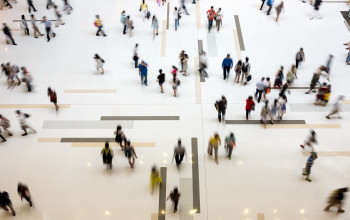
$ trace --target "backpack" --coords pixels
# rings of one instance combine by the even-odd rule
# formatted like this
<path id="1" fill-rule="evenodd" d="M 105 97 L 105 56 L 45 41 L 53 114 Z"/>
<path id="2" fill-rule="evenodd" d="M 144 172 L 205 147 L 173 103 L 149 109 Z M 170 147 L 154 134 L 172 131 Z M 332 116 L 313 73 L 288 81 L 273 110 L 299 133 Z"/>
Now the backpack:
<path id="1" fill-rule="evenodd" d="M 242 71 L 246 73 L 247 72 L 248 72 L 249 63 L 246 65 L 243 63 Z"/>
<path id="2" fill-rule="evenodd" d="M 31 117 L 30 116 L 29 114 L 24 113 L 24 117 L 27 118 Z"/>
<path id="3" fill-rule="evenodd" d="M 177 86 L 180 86 L 181 83 L 180 80 L 177 80 Z"/>
<path id="4" fill-rule="evenodd" d="M 179 9 L 178 12 L 178 19 L 181 19 L 181 13 Z"/>
<path id="5" fill-rule="evenodd" d="M 150 11 L 147 11 L 146 17 L 148 20 L 151 16 L 151 15 Z"/>

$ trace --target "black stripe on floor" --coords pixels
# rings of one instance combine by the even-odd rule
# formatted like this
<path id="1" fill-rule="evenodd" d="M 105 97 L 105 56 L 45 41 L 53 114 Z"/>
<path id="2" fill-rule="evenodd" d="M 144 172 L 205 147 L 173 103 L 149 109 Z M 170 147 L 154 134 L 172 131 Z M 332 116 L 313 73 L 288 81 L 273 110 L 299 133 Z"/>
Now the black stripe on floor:
<path id="1" fill-rule="evenodd" d="M 193 194 L 193 210 L 196 210 L 196 213 L 200 213 L 200 194 L 199 175 L 198 155 L 198 143 L 197 138 L 192 138 L 192 162 L 192 174 Z"/>
<path id="2" fill-rule="evenodd" d="M 99 120 L 180 120 L 180 116 L 101 116 L 101 119 Z"/>
<path id="3" fill-rule="evenodd" d="M 228 124 L 261 124 L 260 120 L 226 120 L 225 123 Z M 274 120 L 273 123 L 276 124 L 306 124 L 305 120 Z"/>

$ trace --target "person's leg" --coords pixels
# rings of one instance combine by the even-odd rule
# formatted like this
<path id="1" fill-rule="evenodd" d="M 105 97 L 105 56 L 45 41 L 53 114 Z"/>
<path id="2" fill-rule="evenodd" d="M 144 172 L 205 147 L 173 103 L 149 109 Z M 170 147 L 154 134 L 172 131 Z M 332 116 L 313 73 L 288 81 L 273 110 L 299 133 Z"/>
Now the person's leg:
<path id="1" fill-rule="evenodd" d="M 219 109 L 218 114 L 218 121 L 221 122 L 221 111 Z"/>
<path id="2" fill-rule="evenodd" d="M 177 31 L 178 21 L 178 19 L 175 19 L 175 31 Z"/>
<path id="3" fill-rule="evenodd" d="M 144 82 L 147 87 L 147 75 L 146 73 Z"/>
<path id="4" fill-rule="evenodd" d="M 180 157 L 180 155 L 176 154 L 175 156 L 175 160 L 177 165 L 181 164 Z"/>
<path id="5" fill-rule="evenodd" d="M 231 146 L 226 147 L 228 148 L 228 158 L 231 159 L 232 151 L 233 151 L 233 147 Z"/>
<path id="6" fill-rule="evenodd" d="M 174 201 L 174 213 L 177 211 L 178 201 Z"/>
<path id="7" fill-rule="evenodd" d="M 215 159 L 215 161 L 218 165 L 218 146 L 214 147 Z"/>
<path id="8" fill-rule="evenodd" d="M 223 78 L 225 81 L 226 77 L 226 72 L 227 70 L 225 66 L 223 68 Z"/>
<path id="9" fill-rule="evenodd" d="M 262 3 L 260 9 L 261 11 L 264 5 L 265 1 L 266 0 L 262 0 Z"/>
<path id="10" fill-rule="evenodd" d="M 248 120 L 249 116 L 249 110 L 246 110 L 246 120 Z"/>
<path id="11" fill-rule="evenodd" d="M 329 204 L 329 205 L 324 208 L 324 211 L 328 211 L 331 207 L 339 203 L 337 202 L 339 201 L 334 201 L 330 203 Z"/>
<path id="12" fill-rule="evenodd" d="M 297 58 L 296 60 L 296 68 L 298 68 L 299 64 L 299 60 Z"/>
<path id="13" fill-rule="evenodd" d="M 99 26 L 98 29 L 96 33 L 96 36 L 99 36 L 100 34 L 100 32 L 101 30 Z"/>
<path id="14" fill-rule="evenodd" d="M 141 84 L 144 84 L 144 75 L 141 75 Z"/>
<path id="15" fill-rule="evenodd" d="M 272 8 L 272 3 L 269 7 L 268 12 L 267 10 L 267 15 L 270 15 L 270 12 Z"/>
<path id="16" fill-rule="evenodd" d="M 222 114 L 222 120 L 225 124 L 225 111 L 223 111 Z"/>
<path id="17" fill-rule="evenodd" d="M 50 41 L 50 28 L 48 27 L 46 27 L 46 29 L 47 41 Z"/>
<path id="18" fill-rule="evenodd" d="M 8 204 L 7 203 L 7 207 L 11 210 L 13 216 L 16 216 L 16 213 L 13 207 L 12 203 Z"/>
<path id="19" fill-rule="evenodd" d="M 262 93 L 263 91 L 262 90 L 258 90 L 259 95 L 258 96 L 258 101 L 257 99 L 258 103 L 259 103 L 261 99 Z"/>
<path id="20" fill-rule="evenodd" d="M 2 140 L 2 142 L 6 142 L 7 141 L 1 134 L 0 132 L 0 137 Z"/>
<path id="21" fill-rule="evenodd" d="M 25 194 L 23 197 L 25 198 L 28 203 L 29 203 L 30 207 L 32 207 L 32 203 L 30 195 L 29 196 Z"/>
<path id="22" fill-rule="evenodd" d="M 13 45 L 17 45 L 14 40 L 11 34 L 9 37 Z"/>

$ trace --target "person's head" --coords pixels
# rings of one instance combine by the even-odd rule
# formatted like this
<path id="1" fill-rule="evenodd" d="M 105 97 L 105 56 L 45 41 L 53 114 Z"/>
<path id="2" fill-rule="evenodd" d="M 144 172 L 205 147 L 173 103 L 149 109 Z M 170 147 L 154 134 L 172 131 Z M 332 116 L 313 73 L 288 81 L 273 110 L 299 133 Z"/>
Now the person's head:
<path id="1" fill-rule="evenodd" d="M 219 134 L 216 132 L 215 131 L 214 136 L 215 138 L 219 138 Z"/>
<path id="2" fill-rule="evenodd" d="M 159 74 L 162 74 L 163 73 L 161 68 L 160 70 L 159 68 Z"/>
<path id="3" fill-rule="evenodd" d="M 138 43 L 136 43 L 135 45 L 136 49 L 138 47 Z"/>
<path id="4" fill-rule="evenodd" d="M 130 19 L 130 18 L 129 14 L 126 18 L 129 19 Z"/>
<path id="5" fill-rule="evenodd" d="M 262 77 L 261 81 L 264 81 L 265 79 L 265 77 Z"/>
<path id="6" fill-rule="evenodd" d="M 242 61 L 240 59 L 238 62 L 238 65 L 242 65 Z"/>
<path id="7" fill-rule="evenodd" d="M 303 52 L 303 48 L 300 48 L 300 52 Z"/>
<path id="8" fill-rule="evenodd" d="M 223 94 L 221 98 L 223 100 L 221 101 L 226 101 L 226 98 Z"/>
<path id="9" fill-rule="evenodd" d="M 268 83 L 270 81 L 270 77 L 267 77 L 266 80 Z"/>
<path id="10" fill-rule="evenodd" d="M 123 10 L 122 13 L 125 14 L 125 10 Z"/>
<path id="11" fill-rule="evenodd" d="M 173 193 L 176 194 L 178 194 L 178 188 L 176 187 L 174 187 Z"/>
<path id="12" fill-rule="evenodd" d="M 0 113 L 0 118 L 2 118 L 3 117 Z"/>
<path id="13" fill-rule="evenodd" d="M 348 187 L 343 188 L 339 189 L 339 191 L 344 192 L 348 192 Z"/>
<path id="14" fill-rule="evenodd" d="M 333 59 L 334 57 L 331 53 L 329 56 L 330 59 Z"/>
<path id="15" fill-rule="evenodd" d="M 156 16 L 155 18 L 155 15 L 153 15 L 152 20 L 155 20 Z"/>
<path id="16" fill-rule="evenodd" d="M 20 110 L 16 110 L 16 114 L 19 115 L 21 114 L 21 111 Z"/>
<path id="17" fill-rule="evenodd" d="M 22 15 L 21 18 L 24 19 L 25 19 L 25 15 Z"/>
<path id="18" fill-rule="evenodd" d="M 177 70 L 177 67 L 173 65 L 172 68 L 176 70 Z"/>
<path id="19" fill-rule="evenodd" d="M 117 125 L 117 131 L 119 131 L 123 128 L 122 127 L 121 125 Z"/>
<path id="20" fill-rule="evenodd" d="M 314 136 L 315 136 L 316 132 L 313 130 L 311 130 L 311 135 Z"/>
<path id="21" fill-rule="evenodd" d="M 228 60 L 230 58 L 230 54 L 228 52 L 227 57 Z"/>
<path id="22" fill-rule="evenodd" d="M 127 142 L 128 147 L 129 146 L 131 145 L 131 141 L 129 139 Z"/>
<path id="23" fill-rule="evenodd" d="M 292 70 L 295 70 L 296 69 L 296 65 L 293 64 L 292 66 Z"/>
<path id="24" fill-rule="evenodd" d="M 54 7 L 54 9 L 57 9 L 58 8 L 56 4 Z"/>
<path id="25" fill-rule="evenodd" d="M 280 70 L 283 70 L 284 68 L 284 66 L 280 66 Z"/>
<path id="26" fill-rule="evenodd" d="M 292 82 L 289 80 L 287 80 L 287 84 L 290 84 Z"/>
<path id="27" fill-rule="evenodd" d="M 247 63 L 249 61 L 249 57 L 247 57 L 245 59 Z"/>
<path id="28" fill-rule="evenodd" d="M 142 0 L 143 5 L 145 2 L 145 0 Z"/>
<path id="29" fill-rule="evenodd" d="M 142 59 L 141 64 L 142 65 L 143 65 L 144 67 L 145 63 Z"/>
<path id="30" fill-rule="evenodd" d="M 96 59 L 100 59 L 100 56 L 97 54 L 95 54 L 94 58 Z"/>
<path id="31" fill-rule="evenodd" d="M 151 169 L 152 174 L 153 173 L 156 173 L 157 171 L 157 166 L 155 165 L 153 165 Z"/>
<path id="32" fill-rule="evenodd" d="M 48 88 L 48 93 L 51 93 L 52 91 L 52 90 L 49 86 Z"/>
<path id="33" fill-rule="evenodd" d="M 331 88 L 331 84 L 330 84 L 327 86 L 330 91 Z"/>
<path id="34" fill-rule="evenodd" d="M 31 18 L 34 18 L 34 14 L 31 14 Z"/>
<path id="35" fill-rule="evenodd" d="M 252 101 L 254 99 L 252 98 L 254 97 L 250 96 L 249 95 L 248 100 Z"/>
<path id="36" fill-rule="evenodd" d="M 105 148 L 108 149 L 109 149 L 109 142 L 107 140 L 105 143 Z"/>
<path id="37" fill-rule="evenodd" d="M 177 7 L 174 7 L 174 10 L 177 11 Z"/>
<path id="38" fill-rule="evenodd" d="M 214 8 L 214 6 L 211 6 L 211 10 L 215 9 Z"/>
<path id="39" fill-rule="evenodd" d="M 230 132 L 230 137 L 233 138 L 234 137 L 234 133 L 232 132 Z"/>
<path id="40" fill-rule="evenodd" d="M 221 8 L 219 8 L 218 11 L 221 11 Z"/>
<path id="41" fill-rule="evenodd" d="M 46 16 L 43 16 L 42 21 L 46 21 L 47 20 Z"/>
<path id="42" fill-rule="evenodd" d="M 99 19 L 99 15 L 96 15 L 96 18 Z"/>
<path id="43" fill-rule="evenodd" d="M 278 99 L 274 99 L 274 105 L 277 105 L 278 101 Z"/>
<path id="44" fill-rule="evenodd" d="M 6 23 L 3 23 L 3 26 L 6 27 L 7 27 Z"/>
<path id="45" fill-rule="evenodd" d="M 182 142 L 180 138 L 178 140 L 178 145 L 180 146 Z"/>
<path id="46" fill-rule="evenodd" d="M 322 86 L 326 87 L 324 86 L 327 86 L 327 83 L 325 82 L 323 82 L 322 85 Z"/>

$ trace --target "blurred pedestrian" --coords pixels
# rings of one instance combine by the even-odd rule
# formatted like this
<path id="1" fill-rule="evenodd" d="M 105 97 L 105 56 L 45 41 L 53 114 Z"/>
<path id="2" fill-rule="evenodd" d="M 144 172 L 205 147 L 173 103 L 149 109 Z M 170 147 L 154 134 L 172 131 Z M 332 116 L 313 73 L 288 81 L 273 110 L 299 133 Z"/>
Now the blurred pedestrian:
<path id="1" fill-rule="evenodd" d="M 123 27 L 123 34 L 126 34 L 126 26 L 127 28 L 126 24 L 126 20 L 127 18 L 125 10 L 123 10 L 121 14 L 120 22 L 122 23 Z"/>
<path id="2" fill-rule="evenodd" d="M 181 196 L 181 194 L 179 192 L 177 187 L 174 187 L 174 189 L 170 194 L 167 199 L 167 200 L 171 199 L 171 200 L 174 204 L 174 209 L 173 213 L 176 213 L 177 211 L 177 210 L 179 199 Z"/>
<path id="3" fill-rule="evenodd" d="M 266 3 L 269 7 L 268 12 L 267 10 L 267 15 L 270 15 L 271 10 L 273 6 L 274 0 L 267 0 L 267 3 Z"/>
<path id="4" fill-rule="evenodd" d="M 33 3 L 33 1 L 31 0 L 27 0 L 29 13 L 31 13 L 31 9 L 35 10 L 33 11 L 36 12 L 37 11 L 34 6 Z"/>
<path id="5" fill-rule="evenodd" d="M 127 157 L 131 168 L 133 168 L 135 163 L 135 157 L 137 160 L 137 157 L 134 147 L 131 143 L 129 139 L 126 143 L 125 147 L 124 148 L 125 156 Z"/>
<path id="6" fill-rule="evenodd" d="M 54 2 L 51 0 L 47 0 L 46 8 L 49 9 L 50 9 L 50 8 L 55 6 Z"/>
<path id="7" fill-rule="evenodd" d="M 38 35 L 42 36 L 45 34 L 41 34 L 40 30 L 39 29 L 36 24 L 36 19 L 34 15 L 32 13 L 31 15 L 31 21 L 34 34 L 34 37 L 37 38 L 38 38 L 37 34 L 40 34 Z"/>
<path id="8" fill-rule="evenodd" d="M 255 99 L 257 99 L 257 102 L 260 103 L 260 99 L 261 101 L 262 94 L 268 86 L 264 81 L 265 81 L 265 77 L 262 77 L 261 81 L 257 82 L 256 85 Z"/>
<path id="9" fill-rule="evenodd" d="M 29 91 L 30 93 L 33 89 L 32 82 L 33 80 L 32 76 L 31 76 L 26 68 L 27 67 L 21 67 L 23 77 L 22 80 L 21 78 L 22 82 L 26 83 L 28 93 Z"/>
<path id="10" fill-rule="evenodd" d="M 267 121 L 267 117 L 271 118 L 270 119 L 270 124 L 273 124 L 273 117 L 272 119 L 270 109 L 268 105 L 269 102 L 267 101 L 265 101 L 265 105 L 262 107 L 260 115 L 261 116 L 260 123 L 265 125 L 263 126 L 266 128 Z"/>
<path id="11" fill-rule="evenodd" d="M 148 64 L 144 61 L 142 60 L 140 65 L 139 63 L 139 75 L 141 79 L 141 84 L 147 86 L 148 86 L 147 82 L 148 68 Z"/>
<path id="12" fill-rule="evenodd" d="M 241 60 L 239 60 L 235 66 L 235 73 L 236 73 L 235 77 L 234 82 L 237 81 L 238 84 L 239 82 L 242 70 L 243 64 Z M 243 79 L 242 77 L 242 81 L 243 83 Z"/>
<path id="13" fill-rule="evenodd" d="M 157 83 L 158 81 L 161 91 L 161 93 L 164 93 L 163 85 L 165 81 L 165 75 L 162 71 L 162 69 L 160 69 L 159 72 L 159 74 L 157 78 Z"/>
<path id="14" fill-rule="evenodd" d="M 69 2 L 67 1 L 69 0 L 63 0 L 64 2 L 64 7 L 63 11 L 67 12 L 65 13 L 69 15 L 73 9 Z"/>
<path id="15" fill-rule="evenodd" d="M 145 0 L 142 0 L 140 7 L 140 12 L 142 12 L 143 16 L 143 22 L 144 20 L 147 16 L 148 8 L 147 2 L 146 4 Z"/>
<path id="16" fill-rule="evenodd" d="M 155 15 L 152 17 L 152 22 L 151 26 L 152 24 L 153 36 L 153 40 L 157 34 L 158 36 L 158 31 L 159 25 L 158 20 Z"/>
<path id="17" fill-rule="evenodd" d="M 105 62 L 105 60 L 101 58 L 98 54 L 95 54 L 94 58 L 96 62 L 96 69 L 98 73 L 101 68 L 101 74 L 104 74 L 104 70 L 103 66 Z"/>
<path id="18" fill-rule="evenodd" d="M 96 33 L 96 36 L 100 36 L 100 34 L 101 32 L 104 37 L 108 36 L 104 33 L 104 32 L 102 28 L 103 28 L 102 22 L 99 16 L 100 15 L 96 15 L 96 19 L 94 23 L 94 24 L 97 28 L 98 29 Z"/>
<path id="19" fill-rule="evenodd" d="M 315 88 L 320 78 L 321 72 L 319 69 L 316 73 L 315 71 L 311 80 L 310 87 L 310 89 L 306 92 L 305 93 L 305 94 L 309 94 L 312 90 L 313 93 L 316 93 L 316 89 Z"/>
<path id="20" fill-rule="evenodd" d="M 112 162 L 114 154 L 113 155 L 113 151 L 110 147 L 109 149 L 109 142 L 107 141 L 105 142 L 105 146 L 101 151 L 102 158 L 103 160 L 103 164 L 106 164 L 107 165 L 107 169 L 112 169 Z"/>
<path id="21" fill-rule="evenodd" d="M 219 33 L 220 28 L 222 25 L 222 21 L 223 15 L 220 7 L 216 13 L 215 17 L 217 30 Z"/>
<path id="22" fill-rule="evenodd" d="M 282 11 L 283 11 L 284 14 L 284 2 L 282 1 L 276 6 L 275 10 L 276 8 L 276 14 L 277 14 L 276 18 L 276 22 L 278 22 L 279 17 Z"/>
<path id="23" fill-rule="evenodd" d="M 309 158 L 307 160 L 305 168 L 303 169 L 303 173 L 301 173 L 307 177 L 304 179 L 310 182 L 313 181 L 309 178 L 311 173 L 311 168 L 313 165 L 315 159 L 316 161 L 317 157 L 317 153 L 315 152 L 311 152 Z"/>
<path id="24" fill-rule="evenodd" d="M 13 45 L 17 45 L 14 40 L 12 36 L 12 34 L 9 28 L 6 23 L 3 23 L 3 31 L 6 36 L 8 39 L 6 39 L 7 44 L 9 44 L 8 38 L 12 43 Z"/>
<path id="25" fill-rule="evenodd" d="M 129 32 L 130 38 L 132 37 L 132 33 L 134 28 L 133 24 L 134 26 L 134 23 L 132 19 L 131 19 L 129 15 L 128 14 L 126 22 L 127 28 Z"/>
<path id="26" fill-rule="evenodd" d="M 316 132 L 314 130 L 310 130 L 310 133 L 308 137 L 307 138 L 306 140 L 305 138 L 304 144 L 301 144 L 300 147 L 304 149 L 305 149 L 305 146 L 309 147 L 311 150 L 311 152 L 314 152 L 314 149 L 313 144 L 318 144 L 318 142 L 316 138 Z"/>
<path id="27" fill-rule="evenodd" d="M 185 155 L 186 155 L 186 159 L 187 157 L 186 150 L 184 146 L 182 144 L 181 138 L 180 140 L 179 138 L 177 146 L 174 148 L 174 152 L 172 160 L 173 161 L 175 157 L 176 164 L 178 169 L 180 168 L 180 164 L 181 164 Z"/>
<path id="28" fill-rule="evenodd" d="M 300 61 L 301 62 L 305 62 L 305 54 L 303 50 L 303 48 L 300 48 L 299 52 L 296 54 L 296 68 L 300 67 L 299 66 Z"/>
<path id="29" fill-rule="evenodd" d="M 21 19 L 21 28 L 25 30 L 24 31 L 25 35 L 29 35 L 29 31 L 27 22 L 24 14 L 23 16 L 22 14 Z"/>
<path id="30" fill-rule="evenodd" d="M 47 38 L 47 42 L 51 41 L 50 40 L 50 35 L 51 33 L 53 38 L 54 37 L 57 35 L 51 30 L 51 25 L 52 25 L 50 20 L 47 19 L 45 15 L 42 19 L 42 22 L 40 23 L 45 23 L 46 32 Z"/>
<path id="31" fill-rule="evenodd" d="M 233 132 L 230 132 L 230 136 L 229 134 L 225 139 L 225 143 L 224 148 L 226 149 L 226 153 L 229 160 L 231 160 L 231 158 L 232 152 L 234 147 L 236 147 L 236 140 L 235 136 Z"/>
<path id="32" fill-rule="evenodd" d="M 18 183 L 17 191 L 22 201 L 23 201 L 23 197 L 29 204 L 31 208 L 33 204 L 32 201 L 31 196 L 28 186 L 22 183 Z"/>
<path id="33" fill-rule="evenodd" d="M 0 193 L 0 207 L 6 211 L 11 210 L 13 216 L 16 216 L 16 213 L 14 209 L 11 201 L 10 198 L 9 194 L 5 191 L 1 192 Z"/>
<path id="34" fill-rule="evenodd" d="M 162 179 L 159 171 L 157 167 L 154 165 L 151 170 L 150 183 L 151 192 L 153 195 L 154 189 L 157 185 L 158 185 L 162 183 Z"/>
<path id="35" fill-rule="evenodd" d="M 283 96 L 280 96 L 278 100 L 278 117 L 281 121 L 283 116 L 286 112 L 286 108 L 287 98 L 284 94 Z"/>
<path id="36" fill-rule="evenodd" d="M 57 6 L 54 6 L 55 12 L 57 18 L 57 22 L 55 26 L 56 28 L 61 25 L 64 25 L 65 24 L 62 19 L 62 15 L 60 11 L 59 11 Z"/>
<path id="37" fill-rule="evenodd" d="M 281 66 L 276 75 L 274 84 L 274 88 L 276 88 L 276 85 L 280 90 L 281 88 L 283 83 L 284 77 L 283 70 L 284 72 L 284 68 L 285 67 Z"/>
<path id="38" fill-rule="evenodd" d="M 319 12 L 321 4 L 324 1 L 320 0 L 315 0 L 315 3 L 313 4 L 314 10 L 310 18 L 310 20 L 315 19 L 313 18 L 319 19 L 323 18 L 322 17 Z"/>
<path id="39" fill-rule="evenodd" d="M 115 135 L 115 140 L 119 145 L 120 146 L 122 151 L 124 151 L 124 146 L 126 146 L 126 137 L 122 129 L 122 126 L 121 125 L 117 125 L 117 127 L 114 133 Z M 124 145 L 123 147 L 123 143 L 124 141 Z"/>
<path id="40" fill-rule="evenodd" d="M 47 94 L 50 99 L 50 103 L 51 101 L 54 105 L 57 112 L 59 108 L 59 106 L 57 104 L 57 96 L 56 92 L 49 87 L 48 86 L 48 90 Z"/>
<path id="41" fill-rule="evenodd" d="M 203 76 L 208 78 L 208 75 L 206 69 L 207 67 L 207 63 L 206 52 L 202 51 L 201 55 L 200 53 L 199 62 L 199 69 L 200 75 L 204 75 Z"/>
<path id="42" fill-rule="evenodd" d="M 253 101 L 253 97 L 251 96 L 250 95 L 246 101 L 246 108 L 245 106 L 246 112 L 246 119 L 247 121 L 250 114 L 251 110 L 255 110 L 255 102 Z"/>
<path id="43" fill-rule="evenodd" d="M 138 58 L 139 60 L 138 51 L 138 44 L 135 44 L 133 59 L 135 63 L 135 68 L 138 68 Z"/>
<path id="44" fill-rule="evenodd" d="M 339 113 L 341 110 L 342 101 L 344 100 L 344 96 L 340 95 L 342 96 L 339 96 L 335 103 L 333 104 L 333 108 L 330 113 L 326 116 L 327 119 L 331 119 L 330 116 L 337 114 L 338 114 L 338 118 L 340 119 L 341 117 Z"/>
<path id="45" fill-rule="evenodd" d="M 10 121 L 4 116 L 0 114 L 0 127 L 2 127 L 4 131 L 9 135 L 7 136 L 13 136 L 13 135 L 8 129 L 10 126 Z"/>
<path id="46" fill-rule="evenodd" d="M 326 207 L 325 207 L 324 211 L 329 211 L 330 208 L 337 205 L 338 207 L 338 213 L 343 213 L 346 211 L 342 209 L 342 202 L 345 198 L 344 192 L 345 193 L 349 191 L 348 187 L 344 187 L 346 188 L 341 188 L 333 191 L 328 200 L 329 205 Z"/>
<path id="47" fill-rule="evenodd" d="M 249 74 L 250 76 L 250 69 L 251 67 L 249 61 L 249 57 L 246 57 L 245 60 L 245 62 L 243 62 L 242 67 L 242 84 L 244 80 L 244 78 L 248 77 Z"/>
<path id="48" fill-rule="evenodd" d="M 21 135 L 24 136 L 28 135 L 27 130 L 28 129 L 32 130 L 33 133 L 36 133 L 36 130 L 35 130 L 28 124 L 26 119 L 30 117 L 30 115 L 25 113 L 23 113 L 19 110 L 16 110 L 17 117 L 19 120 L 21 128 L 21 129 L 25 132 Z"/>
<path id="49" fill-rule="evenodd" d="M 222 100 L 216 101 L 215 106 L 218 112 L 218 121 L 221 122 L 221 121 L 225 122 L 225 115 L 227 107 L 227 100 L 225 96 L 222 96 L 221 99 Z"/>
<path id="50" fill-rule="evenodd" d="M 208 32 L 210 32 L 212 28 L 213 22 L 214 19 L 216 14 L 213 6 L 211 6 L 211 8 L 207 11 L 206 15 L 207 13 L 208 23 Z"/>
<path id="51" fill-rule="evenodd" d="M 213 157 L 214 160 L 215 158 L 215 161 L 218 165 L 218 148 L 220 144 L 221 146 L 221 139 L 218 133 L 216 133 L 218 132 L 214 133 L 214 136 L 210 138 L 208 145 L 208 154 Z M 214 150 L 214 156 L 213 153 L 213 148 Z"/>
<path id="52" fill-rule="evenodd" d="M 177 97 L 177 89 L 180 84 L 180 80 L 178 79 L 176 74 L 174 74 L 171 83 L 173 90 L 174 94 L 172 95 L 175 97 Z"/>

